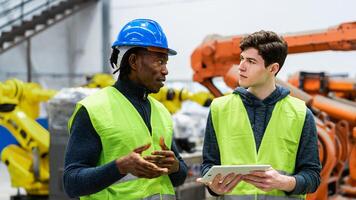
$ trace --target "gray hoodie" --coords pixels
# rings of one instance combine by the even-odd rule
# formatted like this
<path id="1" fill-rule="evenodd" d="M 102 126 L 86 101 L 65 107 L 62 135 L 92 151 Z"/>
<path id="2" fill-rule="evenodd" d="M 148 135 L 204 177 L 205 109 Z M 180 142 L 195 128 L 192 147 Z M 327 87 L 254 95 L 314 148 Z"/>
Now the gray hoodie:
<path id="1" fill-rule="evenodd" d="M 305 194 L 315 192 L 320 183 L 320 177 L 321 165 L 319 159 L 317 140 L 317 135 L 315 123 L 313 115 L 311 111 L 308 108 L 307 111 L 296 159 L 295 174 L 292 175 L 296 178 L 296 186 L 294 190 L 287 194 Z M 256 144 L 256 151 L 258 151 L 266 128 L 270 119 L 273 110 L 276 103 L 285 97 L 290 93 L 288 89 L 278 86 L 268 97 L 263 100 L 261 100 L 245 89 L 240 87 L 236 88 L 233 94 L 239 94 L 247 111 L 248 115 L 253 131 Z M 203 176 L 213 165 L 221 165 L 220 154 L 210 113 L 209 114 L 206 129 L 203 150 L 203 162 L 201 168 L 201 172 Z M 209 192 L 213 195 L 216 195 L 211 191 Z"/>

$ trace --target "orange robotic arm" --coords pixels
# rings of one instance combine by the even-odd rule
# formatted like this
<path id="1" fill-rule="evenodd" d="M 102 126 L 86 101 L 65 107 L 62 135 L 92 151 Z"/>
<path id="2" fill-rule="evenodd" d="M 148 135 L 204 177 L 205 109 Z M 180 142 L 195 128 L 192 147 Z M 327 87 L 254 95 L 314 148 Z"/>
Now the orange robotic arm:
<path id="1" fill-rule="evenodd" d="M 224 37 L 218 36 L 208 36 L 200 46 L 196 48 L 191 57 L 191 64 L 194 71 L 193 80 L 200 83 L 205 86 L 216 96 L 221 96 L 222 94 L 214 85 L 212 82 L 212 78 L 221 76 L 223 77 L 234 64 L 239 64 L 240 54 L 239 44 L 244 35 L 239 35 L 237 36 Z M 356 22 L 352 22 L 348 23 L 344 23 L 334 28 L 330 28 L 325 31 L 313 33 L 283 36 L 288 44 L 288 50 L 289 54 L 320 51 L 331 50 L 347 51 L 356 50 Z"/>
<path id="2" fill-rule="evenodd" d="M 351 100 L 351 101 L 356 100 L 356 79 L 347 78 L 347 77 L 329 75 L 323 72 L 318 73 L 304 72 L 300 72 L 293 75 L 288 78 L 288 82 L 297 87 L 312 95 L 320 94 L 326 96 L 327 96 L 329 92 L 332 92 L 334 96 L 343 98 Z"/>

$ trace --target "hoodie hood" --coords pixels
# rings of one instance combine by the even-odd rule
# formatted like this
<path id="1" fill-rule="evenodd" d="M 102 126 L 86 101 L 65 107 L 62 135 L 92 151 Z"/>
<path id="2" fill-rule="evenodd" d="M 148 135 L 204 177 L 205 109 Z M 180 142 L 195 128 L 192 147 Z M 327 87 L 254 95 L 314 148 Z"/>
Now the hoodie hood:
<path id="1" fill-rule="evenodd" d="M 238 94 L 242 97 L 241 98 L 245 105 L 250 106 L 259 106 L 266 105 L 264 106 L 273 105 L 280 100 L 284 98 L 290 94 L 290 91 L 286 88 L 280 86 L 276 86 L 276 89 L 267 97 L 263 100 L 258 99 L 256 96 L 251 93 L 246 89 L 242 87 L 240 87 L 236 88 L 233 92 L 234 94 Z"/>

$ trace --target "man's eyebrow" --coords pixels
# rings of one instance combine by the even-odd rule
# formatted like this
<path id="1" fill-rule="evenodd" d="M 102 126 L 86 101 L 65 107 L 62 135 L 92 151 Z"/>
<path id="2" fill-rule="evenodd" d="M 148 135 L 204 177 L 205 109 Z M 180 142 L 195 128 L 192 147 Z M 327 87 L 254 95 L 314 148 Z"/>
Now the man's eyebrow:
<path id="1" fill-rule="evenodd" d="M 249 57 L 247 57 L 244 59 L 252 60 L 257 62 L 257 59 Z"/>
<path id="2" fill-rule="evenodd" d="M 242 58 L 252 61 L 250 60 L 257 62 L 257 59 L 250 57 L 245 57 L 242 55 L 240 55 L 240 58 Z"/>

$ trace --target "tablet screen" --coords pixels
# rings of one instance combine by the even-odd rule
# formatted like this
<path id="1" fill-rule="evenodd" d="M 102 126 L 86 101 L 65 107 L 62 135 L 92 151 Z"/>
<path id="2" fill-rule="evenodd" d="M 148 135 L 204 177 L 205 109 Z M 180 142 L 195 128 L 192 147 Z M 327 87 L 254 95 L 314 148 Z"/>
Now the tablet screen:
<path id="1" fill-rule="evenodd" d="M 264 171 L 269 169 L 270 167 L 271 169 L 271 165 L 267 165 L 263 164 L 264 165 L 216 165 L 209 169 L 209 171 L 205 174 L 201 180 L 203 182 L 207 182 L 205 183 L 212 181 L 216 175 L 220 173 L 223 177 L 229 174 L 229 173 L 242 174 L 248 174 L 252 172 L 253 171 L 260 170 Z"/>

